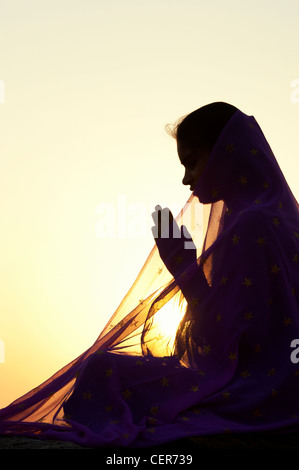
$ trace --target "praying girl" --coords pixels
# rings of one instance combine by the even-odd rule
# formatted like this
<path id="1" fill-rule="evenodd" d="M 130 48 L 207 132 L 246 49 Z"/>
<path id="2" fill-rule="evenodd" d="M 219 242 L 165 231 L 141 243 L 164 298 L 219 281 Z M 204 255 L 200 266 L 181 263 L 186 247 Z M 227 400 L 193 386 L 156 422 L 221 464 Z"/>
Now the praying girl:
<path id="1" fill-rule="evenodd" d="M 299 226 L 298 205 L 264 135 L 255 118 L 226 103 L 216 102 L 199 108 L 183 118 L 172 128 L 171 135 L 176 139 L 178 158 L 184 169 L 183 184 L 190 186 L 191 194 L 185 206 L 176 218 L 169 209 L 157 205 L 153 214 L 155 245 L 134 284 L 94 344 L 86 351 L 43 384 L 0 411 L 0 433 L 25 435 L 41 438 L 66 440 L 87 446 L 150 447 L 184 438 L 228 433 L 255 433 L 289 434 L 299 430 L 299 366 L 291 360 L 291 342 L 299 336 Z M 170 349 L 165 348 L 163 322 L 166 317 L 169 326 L 177 311 L 181 312 Z M 206 214 L 200 221 L 191 217 L 189 227 L 185 222 L 187 213 Z M 196 242 L 199 229 L 202 235 L 200 247 Z M 193 210 L 199 206 L 202 212 Z"/>

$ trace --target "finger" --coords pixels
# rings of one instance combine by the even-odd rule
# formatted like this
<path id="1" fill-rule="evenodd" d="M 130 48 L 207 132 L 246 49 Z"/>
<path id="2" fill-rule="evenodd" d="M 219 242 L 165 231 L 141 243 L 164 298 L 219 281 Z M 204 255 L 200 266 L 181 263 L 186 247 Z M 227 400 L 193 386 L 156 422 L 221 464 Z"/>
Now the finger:
<path id="1" fill-rule="evenodd" d="M 153 236 L 155 239 L 159 238 L 158 235 L 158 228 L 155 224 L 155 226 L 151 227 L 151 229 Z"/>
<path id="2" fill-rule="evenodd" d="M 155 208 L 155 213 L 154 211 L 151 215 L 153 219 L 155 224 L 159 223 L 158 222 L 158 216 L 160 211 L 162 211 L 162 207 L 160 205 L 156 205 Z"/>
<path id="3" fill-rule="evenodd" d="M 161 212 L 159 211 L 154 213 L 153 212 L 152 216 L 154 220 L 155 226 L 154 226 L 151 228 L 154 238 L 161 238 Z"/>
<path id="4" fill-rule="evenodd" d="M 159 223 L 158 222 L 158 212 L 153 212 L 151 215 L 155 224 Z"/>
<path id="5" fill-rule="evenodd" d="M 184 225 L 182 225 L 181 228 L 181 232 L 182 238 L 192 239 L 192 238 L 186 226 Z"/>

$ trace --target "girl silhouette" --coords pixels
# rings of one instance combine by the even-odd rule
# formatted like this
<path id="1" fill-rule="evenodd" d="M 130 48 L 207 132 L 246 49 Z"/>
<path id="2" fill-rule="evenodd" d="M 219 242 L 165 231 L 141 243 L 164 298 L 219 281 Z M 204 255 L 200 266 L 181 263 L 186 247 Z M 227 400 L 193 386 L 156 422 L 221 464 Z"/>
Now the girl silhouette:
<path id="1" fill-rule="evenodd" d="M 291 359 L 293 339 L 299 338 L 299 276 L 299 228 L 298 205 L 255 118 L 226 103 L 219 102 L 202 107 L 180 120 L 171 133 L 176 140 L 179 159 L 185 170 L 183 184 L 189 185 L 192 193 L 181 213 L 175 219 L 169 209 L 156 206 L 153 231 L 156 243 L 132 287 L 94 344 L 85 352 L 39 387 L 0 411 L 0 433 L 5 434 L 19 434 L 41 438 L 66 440 L 89 446 L 149 447 L 187 437 L 227 433 L 291 433 L 299 429 L 299 366 Z M 161 324 L 181 310 L 181 318 L 171 348 Z M 200 229 L 203 234 L 202 248 L 195 243 L 200 223 L 193 217 L 198 206 L 208 215 Z"/>

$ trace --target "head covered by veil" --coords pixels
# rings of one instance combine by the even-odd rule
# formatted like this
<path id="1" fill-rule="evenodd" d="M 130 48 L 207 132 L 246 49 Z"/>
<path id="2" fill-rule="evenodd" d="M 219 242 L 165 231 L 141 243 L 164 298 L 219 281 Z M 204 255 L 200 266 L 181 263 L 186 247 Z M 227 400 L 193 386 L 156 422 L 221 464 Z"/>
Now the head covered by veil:
<path id="1" fill-rule="evenodd" d="M 209 125 L 200 131 L 211 144 L 207 163 L 189 199 L 175 219 L 175 226 L 179 226 L 181 236 L 177 235 L 173 251 L 167 254 L 168 238 L 160 239 L 150 253 L 136 280 L 95 342 L 89 349 L 38 387 L 0 411 L 0 433 L 24 433 L 28 435 L 71 436 L 73 426 L 64 416 L 64 404 L 72 394 L 78 377 L 91 356 L 111 352 L 119 356 L 164 357 L 176 356 L 185 370 L 199 372 L 203 382 L 199 388 L 198 403 L 210 408 L 220 393 L 226 404 L 224 415 L 229 412 L 236 422 L 244 423 L 262 416 L 262 427 L 299 426 L 298 422 L 290 417 L 299 413 L 296 407 L 299 384 L 295 385 L 296 365 L 290 359 L 290 344 L 299 334 L 299 276 L 299 228 L 298 205 L 256 120 L 237 109 L 227 108 L 217 122 L 217 113 L 212 106 L 206 110 L 211 113 Z M 273 414 L 272 395 L 277 394 L 286 415 Z M 179 139 L 184 128 L 191 129 L 193 120 L 187 117 L 177 128 L 176 138 Z M 226 399 L 234 393 L 245 401 L 229 405 Z"/>

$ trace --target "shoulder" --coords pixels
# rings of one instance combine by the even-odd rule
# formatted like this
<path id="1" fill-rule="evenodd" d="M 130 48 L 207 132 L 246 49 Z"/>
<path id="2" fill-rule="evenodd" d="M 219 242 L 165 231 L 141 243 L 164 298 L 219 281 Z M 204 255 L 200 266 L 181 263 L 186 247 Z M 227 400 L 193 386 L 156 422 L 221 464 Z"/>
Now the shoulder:
<path id="1" fill-rule="evenodd" d="M 250 208 L 240 212 L 235 218 L 232 224 L 230 226 L 228 230 L 232 232 L 238 230 L 249 234 L 258 230 L 259 231 L 268 227 L 268 216 L 263 212 L 258 209 Z"/>
<path id="2" fill-rule="evenodd" d="M 271 247 L 271 249 L 277 245 L 277 238 L 275 234 L 275 228 L 271 223 L 271 216 L 264 211 L 256 209 L 250 209 L 240 212 L 228 229 L 224 234 L 223 241 L 226 246 L 231 246 L 235 252 L 243 255 L 248 252 L 253 256 L 257 256 L 266 255 Z"/>
<path id="3" fill-rule="evenodd" d="M 239 213 L 236 219 L 237 222 L 240 223 L 261 222 L 265 222 L 265 212 L 260 210 L 257 208 L 249 208 L 239 212 Z"/>

